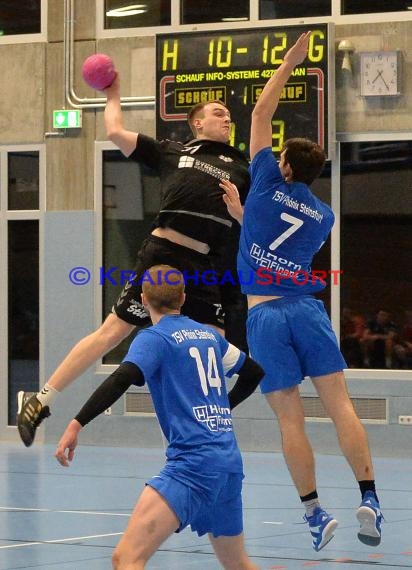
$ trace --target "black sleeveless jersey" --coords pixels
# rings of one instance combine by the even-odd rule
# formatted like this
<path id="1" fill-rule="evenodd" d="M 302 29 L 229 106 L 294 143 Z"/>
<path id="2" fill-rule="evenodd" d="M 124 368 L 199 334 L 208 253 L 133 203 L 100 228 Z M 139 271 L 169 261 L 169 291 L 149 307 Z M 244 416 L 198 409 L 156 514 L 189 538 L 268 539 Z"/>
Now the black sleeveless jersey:
<path id="1" fill-rule="evenodd" d="M 155 221 L 155 227 L 168 227 L 192 238 L 208 244 L 212 253 L 220 249 L 227 239 L 229 242 L 235 226 L 239 224 L 230 217 L 222 197 L 224 192 L 219 186 L 220 179 L 228 179 L 237 186 L 242 203 L 245 201 L 250 182 L 247 159 L 241 152 L 225 143 L 202 139 L 196 139 L 185 144 L 168 140 L 159 141 L 139 133 L 136 148 L 130 157 L 138 162 L 142 162 L 154 170 L 160 178 L 161 190 L 161 204 L 159 213 Z"/>

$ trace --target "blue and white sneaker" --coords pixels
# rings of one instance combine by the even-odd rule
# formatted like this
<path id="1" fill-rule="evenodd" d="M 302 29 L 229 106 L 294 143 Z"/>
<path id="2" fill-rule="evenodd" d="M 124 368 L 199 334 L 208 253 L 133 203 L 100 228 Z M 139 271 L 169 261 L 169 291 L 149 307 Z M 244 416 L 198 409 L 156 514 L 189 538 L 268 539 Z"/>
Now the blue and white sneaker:
<path id="1" fill-rule="evenodd" d="M 312 544 L 315 551 L 319 551 L 331 541 L 334 536 L 334 532 L 338 525 L 338 521 L 324 510 L 319 507 L 317 507 L 314 511 L 313 515 L 309 516 L 304 515 L 304 519 L 308 522 L 310 531 L 313 539 Z"/>
<path id="2" fill-rule="evenodd" d="M 381 541 L 381 525 L 383 518 L 380 508 L 379 502 L 377 501 L 373 492 L 371 491 L 367 491 L 364 496 L 356 515 L 360 525 L 360 529 L 358 533 L 358 539 L 363 543 L 369 546 L 378 546 Z"/>

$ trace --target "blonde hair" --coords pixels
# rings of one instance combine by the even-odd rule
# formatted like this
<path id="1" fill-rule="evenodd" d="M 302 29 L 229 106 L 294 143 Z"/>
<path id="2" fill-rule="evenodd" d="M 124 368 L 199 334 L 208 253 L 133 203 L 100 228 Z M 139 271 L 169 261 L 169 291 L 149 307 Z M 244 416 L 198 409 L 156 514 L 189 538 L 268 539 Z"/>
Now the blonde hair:
<path id="1" fill-rule="evenodd" d="M 158 264 L 146 270 L 141 280 L 142 284 L 142 290 L 148 302 L 153 309 L 161 313 L 165 313 L 171 310 L 180 310 L 183 303 L 182 299 L 185 289 L 185 284 L 183 274 L 177 269 L 171 266 L 163 264 Z"/>

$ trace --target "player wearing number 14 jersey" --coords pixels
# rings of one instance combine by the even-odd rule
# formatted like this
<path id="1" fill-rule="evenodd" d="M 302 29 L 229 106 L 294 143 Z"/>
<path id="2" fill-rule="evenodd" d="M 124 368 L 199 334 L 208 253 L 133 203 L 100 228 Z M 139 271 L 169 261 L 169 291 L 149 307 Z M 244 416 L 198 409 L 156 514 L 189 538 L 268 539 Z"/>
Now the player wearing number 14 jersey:
<path id="1" fill-rule="evenodd" d="M 305 60 L 310 40 L 310 32 L 301 36 L 285 55 L 284 61 L 264 87 L 252 113 L 250 149 L 251 153 L 251 188 L 244 208 L 238 262 L 243 291 L 248 297 L 247 337 L 251 355 L 266 371 L 260 386 L 277 418 L 281 432 L 284 457 L 306 512 L 305 519 L 308 523 L 314 549 L 319 552 L 333 537 L 338 521 L 321 507 L 316 487 L 314 454 L 305 431 L 304 411 L 298 387 L 305 377 L 310 376 L 327 413 L 335 424 L 341 448 L 358 482 L 361 494 L 361 504 L 357 511 L 359 524 L 358 539 L 365 544 L 376 547 L 380 542 L 382 517 L 375 488 L 374 473 L 366 434 L 349 398 L 343 371 L 346 365 L 340 351 L 328 316 L 321 301 L 312 295 L 324 287 L 324 283 L 311 274 L 310 267 L 313 257 L 330 233 L 334 220 L 332 210 L 312 194 L 309 186 L 321 172 L 325 161 L 325 153 L 317 143 L 302 138 L 290 139 L 285 142 L 278 165 L 272 154 L 272 119 L 284 87 L 294 68 Z M 221 186 L 225 189 L 228 208 L 236 210 L 236 217 L 240 220 L 243 212 L 236 200 L 236 188 L 229 182 L 222 181 Z"/>
<path id="2" fill-rule="evenodd" d="M 185 299 L 183 274 L 166 264 L 149 268 L 142 284 L 142 304 L 150 315 L 153 326 L 140 332 L 134 339 L 122 364 L 94 393 L 65 431 L 56 450 L 56 459 L 66 467 L 72 459 L 81 428 L 110 406 L 133 384 L 140 386 L 147 382 L 163 433 L 168 442 L 166 464 L 160 473 L 149 479 L 139 499 L 123 536 L 113 556 L 113 568 L 144 568 L 147 561 L 167 537 L 189 525 L 201 536 L 207 533 L 220 563 L 225 569 L 258 570 L 257 566 L 248 558 L 244 546 L 241 490 L 243 475 L 241 455 L 234 435 L 230 410 L 253 392 L 264 374 L 262 368 L 248 356 L 226 340 L 215 329 L 179 314 Z M 230 377 L 234 374 L 239 375 L 228 395 L 225 385 L 225 376 Z"/>

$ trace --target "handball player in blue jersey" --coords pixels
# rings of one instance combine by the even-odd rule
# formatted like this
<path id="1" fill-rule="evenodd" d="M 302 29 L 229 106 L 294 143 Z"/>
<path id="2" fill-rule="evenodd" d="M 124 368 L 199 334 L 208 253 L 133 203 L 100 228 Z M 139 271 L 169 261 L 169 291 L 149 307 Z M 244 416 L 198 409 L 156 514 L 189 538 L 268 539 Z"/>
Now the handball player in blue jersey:
<path id="1" fill-rule="evenodd" d="M 231 410 L 255 390 L 264 373 L 259 365 L 220 335 L 214 328 L 199 323 L 180 313 L 185 298 L 183 276 L 178 270 L 166 265 L 158 265 L 149 269 L 144 276 L 142 284 L 142 304 L 150 315 L 153 326 L 142 330 L 134 339 L 122 364 L 94 393 L 76 417 L 68 426 L 59 443 L 55 455 L 61 465 L 68 466 L 73 457 L 78 435 L 82 427 L 113 404 L 132 385 L 148 385 L 163 434 L 168 442 L 166 464 L 159 474 L 148 480 L 135 508 L 125 532 L 113 555 L 113 568 L 141 570 L 167 537 L 189 525 L 201 536 L 207 533 L 217 557 L 224 568 L 230 570 L 255 570 L 259 568 L 248 558 L 244 545 L 241 489 L 243 476 L 242 460 L 233 430 Z M 238 374 L 236 382 L 228 395 L 225 385 L 225 378 Z"/>
<path id="2" fill-rule="evenodd" d="M 284 87 L 296 65 L 303 63 L 307 54 L 310 37 L 309 32 L 302 35 L 286 54 L 283 62 L 265 86 L 252 113 L 250 149 L 251 153 L 251 187 L 243 212 L 235 185 L 225 181 L 220 184 L 226 191 L 225 200 L 232 215 L 242 223 L 238 267 L 243 292 L 248 296 L 247 337 L 251 355 L 266 371 L 260 386 L 277 418 L 281 432 L 284 457 L 306 512 L 305 517 L 312 535 L 314 548 L 317 552 L 332 539 L 338 521 L 321 507 L 316 488 L 314 454 L 305 432 L 304 412 L 298 387 L 305 377 L 310 377 L 328 414 L 335 424 L 341 448 L 359 484 L 362 502 L 356 513 L 360 526 L 357 538 L 367 545 L 376 546 L 380 543 L 382 517 L 375 488 L 374 472 L 366 433 L 349 398 L 343 372 L 346 364 L 341 354 L 328 316 L 321 301 L 312 296 L 324 288 L 325 282 L 310 271 L 312 259 L 330 234 L 334 221 L 333 211 L 312 193 L 310 185 L 322 172 L 326 155 L 319 145 L 307 139 L 297 138 L 286 140 L 277 163 L 272 151 L 272 120 Z"/>

